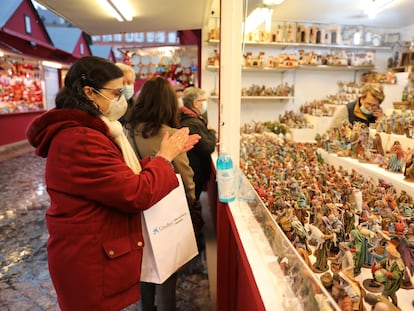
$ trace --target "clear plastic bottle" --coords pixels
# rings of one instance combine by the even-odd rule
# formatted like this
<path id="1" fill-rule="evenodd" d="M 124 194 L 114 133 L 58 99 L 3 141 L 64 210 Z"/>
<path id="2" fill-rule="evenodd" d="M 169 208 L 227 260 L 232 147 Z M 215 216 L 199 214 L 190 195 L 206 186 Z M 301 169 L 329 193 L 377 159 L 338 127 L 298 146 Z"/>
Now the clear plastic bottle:
<path id="1" fill-rule="evenodd" d="M 234 171 L 233 162 L 229 154 L 222 148 L 222 149 L 217 159 L 216 164 L 216 178 L 218 186 L 218 193 L 219 201 L 225 203 L 234 201 L 236 197 L 235 184 L 235 177 Z"/>

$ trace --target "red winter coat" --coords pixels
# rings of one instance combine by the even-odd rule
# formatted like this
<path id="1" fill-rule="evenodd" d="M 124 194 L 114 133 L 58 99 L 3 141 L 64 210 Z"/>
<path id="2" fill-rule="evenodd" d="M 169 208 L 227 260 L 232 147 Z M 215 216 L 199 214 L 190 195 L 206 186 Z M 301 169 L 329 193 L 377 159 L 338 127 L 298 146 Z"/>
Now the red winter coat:
<path id="1" fill-rule="evenodd" d="M 49 271 L 57 293 L 59 304 L 62 310 L 80 311 L 85 310 L 119 310 L 130 305 L 139 299 L 139 287 L 142 252 L 144 245 L 141 229 L 141 211 L 147 209 L 179 185 L 175 173 L 164 159 L 157 157 L 151 161 L 147 158 L 141 162 L 143 169 L 140 174 L 135 174 L 124 162 L 121 152 L 108 136 L 108 129 L 101 119 L 78 110 L 62 109 L 53 109 L 34 120 L 27 130 L 28 141 L 36 148 L 36 154 L 47 158 L 45 177 L 47 189 L 50 197 L 50 206 L 46 213 L 47 226 L 50 235 L 47 246 Z"/>

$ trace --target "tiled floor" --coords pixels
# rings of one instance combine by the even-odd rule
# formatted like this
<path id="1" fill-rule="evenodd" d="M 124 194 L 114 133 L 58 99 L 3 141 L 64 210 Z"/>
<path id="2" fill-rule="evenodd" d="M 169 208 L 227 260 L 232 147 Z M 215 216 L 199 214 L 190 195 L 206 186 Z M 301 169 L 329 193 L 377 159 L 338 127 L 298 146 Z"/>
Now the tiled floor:
<path id="1" fill-rule="evenodd" d="M 0 311 L 42 311 L 59 310 L 56 301 L 56 295 L 48 273 L 45 247 L 48 235 L 45 225 L 44 214 L 50 202 L 45 187 L 43 174 L 46 160 L 35 156 L 31 147 L 24 143 L 5 148 L 0 148 L 0 212 L 0 261 L 1 265 L 0 276 Z M 209 273 L 207 271 L 207 265 L 206 258 L 212 255 L 203 253 L 192 261 L 192 270 L 187 270 L 180 273 L 177 286 L 177 304 L 176 309 L 182 311 L 209 311 L 214 310 L 213 303 L 216 298 L 210 299 Z M 134 305 L 126 309 L 129 311 L 137 310 L 138 306 Z M 215 241 L 211 240 L 206 248 L 210 249 L 210 244 Z M 206 232 L 206 236 L 210 239 L 212 235 Z M 205 226 L 209 227 L 208 218 Z M 213 289 L 215 285 L 215 279 L 212 284 Z"/>

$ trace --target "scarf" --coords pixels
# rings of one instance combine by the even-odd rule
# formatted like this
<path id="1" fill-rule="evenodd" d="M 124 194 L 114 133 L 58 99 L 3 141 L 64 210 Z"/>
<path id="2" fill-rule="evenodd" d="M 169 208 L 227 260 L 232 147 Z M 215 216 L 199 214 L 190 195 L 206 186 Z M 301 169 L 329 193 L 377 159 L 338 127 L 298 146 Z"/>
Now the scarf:
<path id="1" fill-rule="evenodd" d="M 181 109 L 180 110 L 183 114 L 191 116 L 195 118 L 198 118 L 199 116 L 196 112 L 184 106 L 179 108 Z"/>
<path id="2" fill-rule="evenodd" d="M 131 168 L 133 172 L 137 174 L 141 172 L 142 168 L 124 132 L 121 123 L 118 121 L 111 121 L 102 115 L 101 118 L 106 125 L 108 126 L 111 139 L 114 141 L 121 150 L 125 163 Z"/>

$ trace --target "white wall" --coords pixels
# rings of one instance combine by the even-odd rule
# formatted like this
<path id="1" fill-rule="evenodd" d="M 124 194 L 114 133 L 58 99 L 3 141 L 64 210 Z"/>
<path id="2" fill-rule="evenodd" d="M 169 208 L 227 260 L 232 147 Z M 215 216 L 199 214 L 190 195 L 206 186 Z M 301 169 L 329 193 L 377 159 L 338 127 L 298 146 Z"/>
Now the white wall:
<path id="1" fill-rule="evenodd" d="M 402 33 L 401 40 L 404 41 L 412 41 L 414 38 L 414 24 L 409 26 L 408 26 L 402 29 L 401 32 Z"/>

